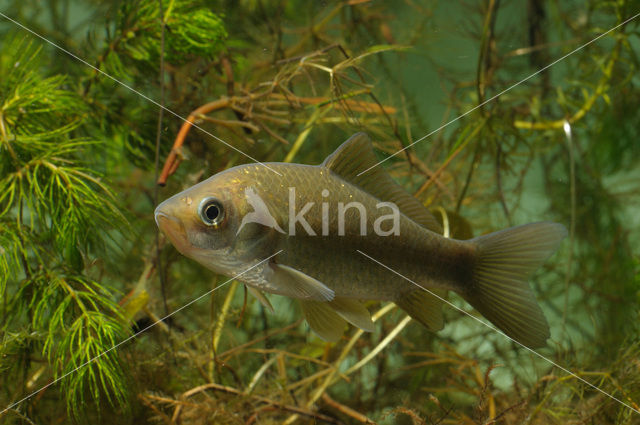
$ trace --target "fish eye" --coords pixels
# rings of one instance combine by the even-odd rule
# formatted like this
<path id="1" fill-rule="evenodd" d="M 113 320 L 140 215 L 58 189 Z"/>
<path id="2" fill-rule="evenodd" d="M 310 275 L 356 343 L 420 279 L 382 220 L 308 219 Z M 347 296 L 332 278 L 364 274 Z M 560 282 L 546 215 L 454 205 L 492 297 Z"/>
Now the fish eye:
<path id="1" fill-rule="evenodd" d="M 224 211 L 222 204 L 217 198 L 207 197 L 200 202 L 199 207 L 199 215 L 201 219 L 205 225 L 210 226 L 216 227 L 220 225 L 223 221 L 225 216 Z"/>

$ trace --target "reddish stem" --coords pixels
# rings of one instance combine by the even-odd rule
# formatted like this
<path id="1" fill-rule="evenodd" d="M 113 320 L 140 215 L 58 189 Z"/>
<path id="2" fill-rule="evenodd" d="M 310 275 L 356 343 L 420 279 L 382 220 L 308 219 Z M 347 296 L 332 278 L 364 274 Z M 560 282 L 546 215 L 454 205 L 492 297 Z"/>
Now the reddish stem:
<path id="1" fill-rule="evenodd" d="M 157 182 L 157 185 L 164 186 L 169 176 L 175 173 L 182 159 L 180 153 L 185 140 L 188 133 L 195 122 L 200 116 L 216 110 L 228 107 L 231 103 L 231 98 L 223 98 L 212 102 L 202 105 L 190 114 L 183 124 L 175 140 L 172 148 L 166 160 Z"/>

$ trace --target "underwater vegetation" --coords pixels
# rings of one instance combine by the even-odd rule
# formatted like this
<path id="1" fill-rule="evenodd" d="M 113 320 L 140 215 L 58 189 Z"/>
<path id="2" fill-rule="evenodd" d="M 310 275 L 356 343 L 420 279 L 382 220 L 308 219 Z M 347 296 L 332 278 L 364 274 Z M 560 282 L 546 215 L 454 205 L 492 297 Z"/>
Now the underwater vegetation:
<path id="1" fill-rule="evenodd" d="M 640 423 L 640 133 L 639 25 L 640 1 L 424 1 L 378 2 L 355 0 L 333 2 L 138 0 L 130 1 L 2 0 L 0 8 L 0 424 L 133 423 L 197 424 L 286 423 L 517 424 Z M 371 314 L 372 333 L 351 326 L 333 343 L 319 338 L 302 319 L 299 306 L 286 297 L 270 296 L 273 313 L 239 282 L 216 274 L 180 254 L 157 228 L 153 212 L 160 202 L 230 167 L 257 162 L 319 164 L 353 133 L 368 132 L 381 168 L 436 217 L 444 235 L 466 240 L 529 222 L 550 221 L 564 224 L 569 234 L 558 250 L 528 281 L 549 325 L 550 337 L 542 348 L 527 349 L 480 322 L 483 317 L 461 297 L 450 292 L 443 310 L 445 328 L 432 333 L 391 302 L 371 300 L 363 304 Z"/>

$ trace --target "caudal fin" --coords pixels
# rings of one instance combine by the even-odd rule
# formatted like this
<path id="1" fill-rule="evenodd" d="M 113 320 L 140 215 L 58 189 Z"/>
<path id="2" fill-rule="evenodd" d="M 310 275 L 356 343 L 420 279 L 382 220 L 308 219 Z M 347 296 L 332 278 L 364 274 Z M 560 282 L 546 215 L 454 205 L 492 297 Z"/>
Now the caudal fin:
<path id="1" fill-rule="evenodd" d="M 473 283 L 461 294 L 471 305 L 509 337 L 531 348 L 544 346 L 549 336 L 549 326 L 527 282 L 528 277 L 557 249 L 561 241 L 568 233 L 562 224 L 546 222 L 539 222 L 510 228 L 473 239 L 469 241 L 477 245 L 478 258 L 473 271 Z"/>

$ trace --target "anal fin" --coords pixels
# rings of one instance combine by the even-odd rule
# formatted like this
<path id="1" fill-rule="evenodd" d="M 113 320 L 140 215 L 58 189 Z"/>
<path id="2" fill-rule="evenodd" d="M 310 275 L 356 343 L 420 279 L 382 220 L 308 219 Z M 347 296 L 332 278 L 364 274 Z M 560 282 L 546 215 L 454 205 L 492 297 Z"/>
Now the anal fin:
<path id="1" fill-rule="evenodd" d="M 444 322 L 442 312 L 442 307 L 443 301 L 425 290 L 417 289 L 405 294 L 400 298 L 394 301 L 399 307 L 409 314 L 410 317 L 424 325 L 428 329 L 435 332 L 441 330 L 444 326 Z M 429 289 L 434 294 L 443 297 L 445 291 Z"/>
<path id="2" fill-rule="evenodd" d="M 303 300 L 299 300 L 304 316 L 310 327 L 315 333 L 323 339 L 329 342 L 335 342 L 339 340 L 343 333 L 346 322 L 343 318 L 330 307 L 328 303 L 315 301 Z"/>
<path id="3" fill-rule="evenodd" d="M 362 303 L 354 299 L 337 297 L 327 304 L 339 315 L 345 320 L 355 326 L 367 332 L 373 332 L 375 328 L 368 310 Z"/>

